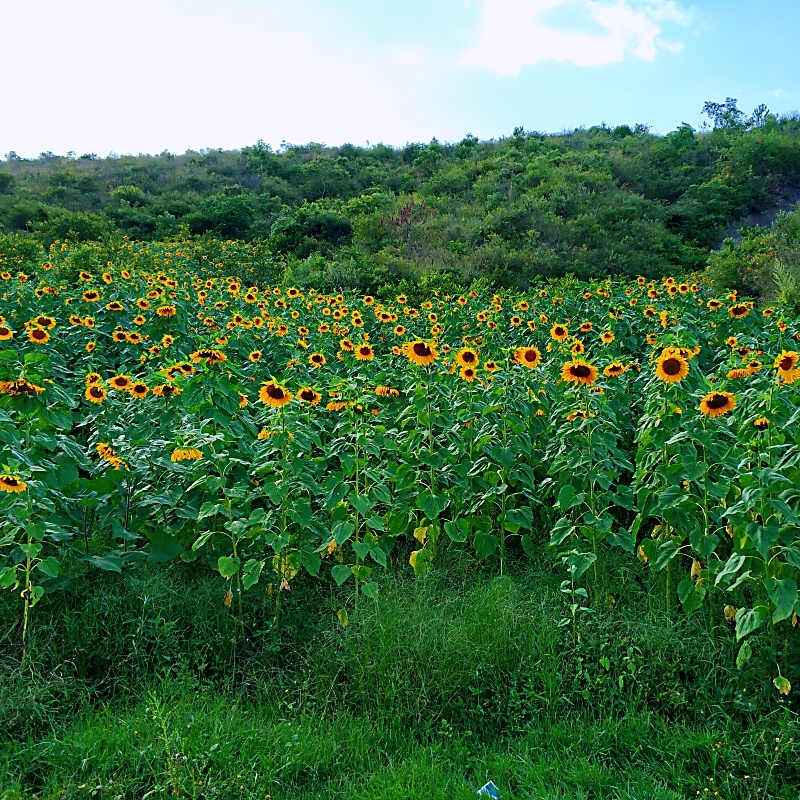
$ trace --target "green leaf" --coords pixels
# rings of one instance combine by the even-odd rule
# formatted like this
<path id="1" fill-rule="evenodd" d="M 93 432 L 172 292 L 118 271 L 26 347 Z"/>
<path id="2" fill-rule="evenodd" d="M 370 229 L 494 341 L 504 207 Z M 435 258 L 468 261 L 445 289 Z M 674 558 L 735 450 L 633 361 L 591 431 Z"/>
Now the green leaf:
<path id="1" fill-rule="evenodd" d="M 238 573 L 240 566 L 240 559 L 226 556 L 220 556 L 218 560 L 217 568 L 223 578 L 230 578 Z"/>
<path id="2" fill-rule="evenodd" d="M 479 561 L 484 559 L 491 555 L 497 548 L 499 541 L 499 537 L 482 531 L 476 531 L 473 541 L 476 557 Z"/>
<path id="3" fill-rule="evenodd" d="M 562 544 L 574 531 L 575 527 L 567 517 L 563 517 L 557 521 L 551 532 L 549 544 L 552 546 L 557 546 Z"/>
<path id="4" fill-rule="evenodd" d="M 752 656 L 752 647 L 750 641 L 746 640 L 741 646 L 737 654 L 736 661 L 736 666 L 740 671 L 744 665 L 749 662 Z"/>
<path id="5" fill-rule="evenodd" d="M 86 560 L 98 568 L 105 571 L 113 571 L 121 574 L 123 563 L 122 559 L 117 554 L 109 554 L 105 556 L 89 556 Z"/>
<path id="6" fill-rule="evenodd" d="M 767 559 L 770 549 L 777 541 L 780 535 L 780 528 L 776 525 L 763 526 L 756 522 L 750 522 L 746 528 L 747 536 L 755 546 L 762 558 Z"/>
<path id="7" fill-rule="evenodd" d="M 354 551 L 359 558 L 363 560 L 366 558 L 372 548 L 372 543 L 365 541 L 363 542 L 352 542 L 351 545 Z"/>
<path id="8" fill-rule="evenodd" d="M 258 582 L 262 571 L 265 565 L 264 560 L 249 559 L 243 566 L 242 583 L 244 590 L 248 590 Z"/>
<path id="9" fill-rule="evenodd" d="M 210 538 L 214 535 L 215 531 L 213 530 L 208 530 L 201 533 L 192 545 L 192 550 L 195 551 L 199 549 L 207 543 Z"/>
<path id="10" fill-rule="evenodd" d="M 565 512 L 571 508 L 573 499 L 575 498 L 576 492 L 571 484 L 564 485 L 559 492 L 557 503 L 558 508 L 563 512 Z"/>
<path id="11" fill-rule="evenodd" d="M 348 565 L 338 564 L 332 568 L 331 573 L 332 576 L 337 585 L 340 586 L 353 574 L 351 569 Z"/>
<path id="12" fill-rule="evenodd" d="M 301 553 L 301 561 L 307 572 L 317 578 L 322 561 L 322 560 L 319 554 L 313 551 L 302 550 Z"/>
<path id="13" fill-rule="evenodd" d="M 529 558 L 534 559 L 538 556 L 536 547 L 532 539 L 528 536 L 521 537 L 521 542 L 523 550 Z"/>
<path id="14" fill-rule="evenodd" d="M 353 491 L 351 491 L 348 496 L 348 500 L 352 506 L 356 509 L 361 516 L 366 516 L 372 508 L 373 503 L 368 496 L 358 494 Z"/>
<path id="15" fill-rule="evenodd" d="M 736 614 L 736 639 L 738 641 L 756 630 L 764 624 L 769 615 L 768 607 L 762 606 L 758 606 L 754 609 L 740 608 Z"/>
<path id="16" fill-rule="evenodd" d="M 527 530 L 531 530 L 533 522 L 533 513 L 530 507 L 522 507 L 511 509 L 506 512 L 506 523 L 510 522 L 515 525 L 517 530 L 523 528 Z"/>
<path id="17" fill-rule="evenodd" d="M 341 520 L 333 526 L 332 532 L 337 543 L 341 546 L 351 537 L 355 530 L 355 525 L 351 522 L 347 520 Z"/>
<path id="18" fill-rule="evenodd" d="M 452 521 L 448 521 L 444 523 L 444 529 L 449 538 L 454 542 L 459 543 L 463 543 L 467 541 L 469 533 L 469 521 L 463 518 Z"/>
<path id="19" fill-rule="evenodd" d="M 361 591 L 364 596 L 368 597 L 373 599 L 377 597 L 378 589 L 376 583 L 372 582 L 366 582 L 361 585 Z"/>
<path id="20" fill-rule="evenodd" d="M 152 564 L 163 563 L 179 557 L 186 552 L 185 547 L 173 536 L 158 526 L 146 534 L 149 540 L 148 555 L 148 564 Z"/>
<path id="21" fill-rule="evenodd" d="M 386 530 L 385 526 L 385 522 L 383 518 L 379 516 L 372 516 L 365 521 L 366 526 L 373 530 L 380 532 L 384 532 Z"/>
<path id="22" fill-rule="evenodd" d="M 371 558 L 384 568 L 387 566 L 387 562 L 386 553 L 379 547 L 373 547 L 370 552 Z"/>
<path id="23" fill-rule="evenodd" d="M 679 584 L 677 588 L 678 597 L 682 605 L 684 612 L 688 614 L 693 612 L 701 606 L 706 594 L 706 588 L 702 586 L 697 586 L 691 577 L 685 577 Z"/>
<path id="24" fill-rule="evenodd" d="M 589 568 L 597 559 L 597 555 L 593 553 L 582 553 L 574 550 L 562 558 L 565 565 L 573 580 L 578 580 Z"/>
<path id="25" fill-rule="evenodd" d="M 736 553 L 732 553 L 727 560 L 722 569 L 717 575 L 715 579 L 714 585 L 717 586 L 724 580 L 734 576 L 739 570 L 745 562 L 745 558 L 743 555 Z"/>
<path id="26" fill-rule="evenodd" d="M 448 499 L 442 495 L 433 495 L 429 490 L 417 496 L 417 508 L 422 511 L 427 518 L 431 520 L 435 520 L 448 504 Z"/>
<path id="27" fill-rule="evenodd" d="M 794 605 L 798 598 L 798 590 L 796 582 L 790 578 L 779 580 L 772 578 L 767 578 L 764 582 L 765 587 L 769 597 L 775 607 L 772 617 L 772 621 L 776 623 L 787 618 L 792 614 Z"/>
<path id="28" fill-rule="evenodd" d="M 40 561 L 37 565 L 38 569 L 47 577 L 54 578 L 58 576 L 60 567 L 57 558 L 50 556 Z"/>

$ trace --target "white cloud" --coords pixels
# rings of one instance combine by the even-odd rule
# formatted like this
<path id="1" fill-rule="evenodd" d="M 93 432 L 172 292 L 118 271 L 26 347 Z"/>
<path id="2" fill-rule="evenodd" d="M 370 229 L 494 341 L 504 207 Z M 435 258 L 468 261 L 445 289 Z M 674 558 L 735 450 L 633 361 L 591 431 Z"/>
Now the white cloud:
<path id="1" fill-rule="evenodd" d="M 660 35 L 664 24 L 689 25 L 692 19 L 692 12 L 680 9 L 674 0 L 483 0 L 478 43 L 461 55 L 461 66 L 486 69 L 498 76 L 515 76 L 524 67 L 544 61 L 569 62 L 579 66 L 591 67 L 620 62 L 629 55 L 648 61 L 654 60 L 660 48 L 675 52 L 682 48 L 681 43 L 662 39 Z M 569 25 L 565 28 L 547 21 L 548 13 L 561 11 L 561 18 L 568 17 Z"/>
<path id="2" fill-rule="evenodd" d="M 791 96 L 784 90 L 779 88 L 768 91 L 769 96 L 777 98 L 787 98 Z"/>

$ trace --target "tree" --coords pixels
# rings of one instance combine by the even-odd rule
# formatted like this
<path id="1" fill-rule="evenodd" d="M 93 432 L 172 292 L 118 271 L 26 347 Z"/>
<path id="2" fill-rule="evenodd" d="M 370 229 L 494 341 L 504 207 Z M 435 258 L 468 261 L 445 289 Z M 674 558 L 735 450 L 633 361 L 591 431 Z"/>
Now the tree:
<path id="1" fill-rule="evenodd" d="M 727 97 L 724 103 L 718 103 L 710 101 L 706 101 L 701 112 L 712 120 L 715 129 L 724 128 L 731 129 L 744 128 L 745 122 L 744 113 L 738 109 L 736 98 Z"/>

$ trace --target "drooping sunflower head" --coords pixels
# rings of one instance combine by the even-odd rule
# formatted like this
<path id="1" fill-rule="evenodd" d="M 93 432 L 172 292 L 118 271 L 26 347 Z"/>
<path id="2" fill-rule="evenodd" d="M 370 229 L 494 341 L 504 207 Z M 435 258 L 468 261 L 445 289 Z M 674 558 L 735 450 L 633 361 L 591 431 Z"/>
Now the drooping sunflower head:
<path id="1" fill-rule="evenodd" d="M 18 476 L 7 474 L 0 474 L 0 491 L 8 493 L 19 493 L 24 492 L 27 488 L 27 484 Z"/>
<path id="2" fill-rule="evenodd" d="M 597 380 L 598 374 L 597 368 L 582 359 L 576 359 L 563 365 L 561 372 L 561 378 L 567 382 L 586 385 L 588 386 L 592 384 Z"/>
<path id="3" fill-rule="evenodd" d="M 259 399 L 268 406 L 276 408 L 281 408 L 290 402 L 293 396 L 286 388 L 273 381 L 264 382 L 259 392 Z"/>
<path id="4" fill-rule="evenodd" d="M 766 430 L 770 424 L 770 420 L 765 417 L 760 417 L 755 419 L 753 423 L 754 426 L 757 430 L 762 431 Z"/>
<path id="5" fill-rule="evenodd" d="M 318 405 L 322 398 L 322 395 L 310 387 L 304 387 L 297 392 L 297 397 L 301 402 L 306 403 L 314 407 Z"/>
<path id="6" fill-rule="evenodd" d="M 432 364 L 437 358 L 437 350 L 434 344 L 419 339 L 406 343 L 403 347 L 403 352 L 410 361 L 414 364 L 422 366 L 426 366 Z"/>
<path id="7" fill-rule="evenodd" d="M 711 392 L 702 398 L 700 402 L 700 410 L 703 414 L 713 418 L 726 414 L 735 408 L 736 402 L 734 395 L 728 392 Z"/>

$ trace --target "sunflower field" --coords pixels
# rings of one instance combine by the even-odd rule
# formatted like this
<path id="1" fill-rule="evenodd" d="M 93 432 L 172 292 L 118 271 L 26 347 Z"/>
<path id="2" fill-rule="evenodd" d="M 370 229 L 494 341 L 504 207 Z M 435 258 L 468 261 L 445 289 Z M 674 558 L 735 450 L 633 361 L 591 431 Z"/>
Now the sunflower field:
<path id="1" fill-rule="evenodd" d="M 255 282 L 235 244 L 209 255 L 196 246 L 127 243 L 106 265 L 77 270 L 71 246 L 57 244 L 35 262 L 4 253 L 0 277 L 0 587 L 17 595 L 23 651 L 37 606 L 63 584 L 94 569 L 123 574 L 135 564 L 182 560 L 186 569 L 218 572 L 221 604 L 240 614 L 250 592 L 268 592 L 280 621 L 282 598 L 290 591 L 313 592 L 315 580 L 340 587 L 340 623 L 378 593 L 377 571 L 406 568 L 421 576 L 457 551 L 502 575 L 513 561 L 547 553 L 563 572 L 566 629 L 592 610 L 594 589 L 613 565 L 628 560 L 650 578 L 666 609 L 707 612 L 712 625 L 729 626 L 739 642 L 739 661 L 798 634 L 800 562 L 800 322 L 777 307 L 762 307 L 710 285 L 703 277 L 544 283 L 525 294 L 493 294 L 480 289 L 452 296 L 437 292 L 422 300 L 323 293 Z M 792 685 L 778 667 L 774 687 L 786 696 Z"/>

